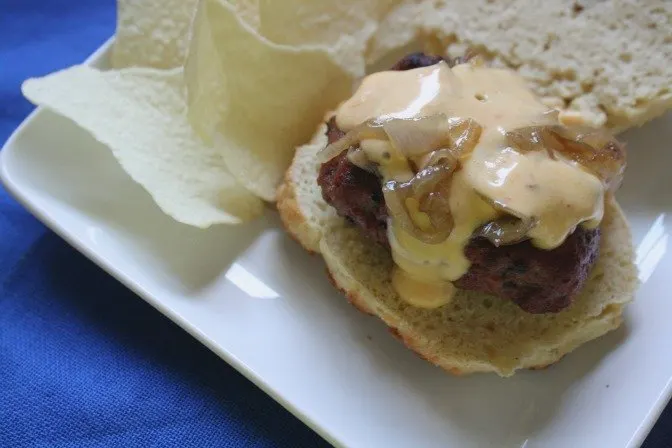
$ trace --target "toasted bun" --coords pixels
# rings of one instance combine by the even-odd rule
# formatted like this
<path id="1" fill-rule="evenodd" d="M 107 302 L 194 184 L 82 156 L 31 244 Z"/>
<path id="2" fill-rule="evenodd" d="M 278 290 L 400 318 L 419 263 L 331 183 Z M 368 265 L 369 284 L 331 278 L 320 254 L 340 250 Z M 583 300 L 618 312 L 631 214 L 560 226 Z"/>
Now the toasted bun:
<path id="1" fill-rule="evenodd" d="M 334 210 L 323 201 L 317 181 L 319 166 L 315 153 L 326 145 L 325 128 L 323 124 L 310 143 L 298 149 L 278 194 L 278 209 L 287 231 L 308 251 L 321 253 L 326 263 L 331 280 L 358 309 L 381 318 L 407 346 L 429 361 L 452 373 L 494 372 L 502 376 L 509 376 L 520 368 L 540 368 L 552 364 L 582 344 L 618 327 L 621 323 L 623 306 L 632 299 L 638 281 L 629 229 L 622 212 L 615 201 L 609 203 L 602 225 L 600 255 L 587 285 L 571 307 L 557 314 L 537 315 L 526 313 L 511 302 L 480 293 L 460 291 L 451 303 L 438 309 L 428 310 L 410 306 L 399 298 L 391 285 L 390 278 L 393 262 L 389 253 L 379 246 L 365 239 L 359 231 L 337 216 Z"/>
<path id="2" fill-rule="evenodd" d="M 672 107 L 672 65 L 668 63 L 672 57 L 672 42 L 669 28 L 672 17 L 672 2 L 665 0 L 610 0 L 594 1 L 558 0 L 539 2 L 524 0 L 495 1 L 477 0 L 447 2 L 442 0 L 432 1 L 403 0 L 396 5 L 382 22 L 370 43 L 366 58 L 370 64 L 376 64 L 387 54 L 419 38 L 430 51 L 454 57 L 460 56 L 468 49 L 474 49 L 492 64 L 509 67 L 522 76 L 534 92 L 547 103 L 578 113 L 589 123 L 619 131 L 644 124 Z"/>

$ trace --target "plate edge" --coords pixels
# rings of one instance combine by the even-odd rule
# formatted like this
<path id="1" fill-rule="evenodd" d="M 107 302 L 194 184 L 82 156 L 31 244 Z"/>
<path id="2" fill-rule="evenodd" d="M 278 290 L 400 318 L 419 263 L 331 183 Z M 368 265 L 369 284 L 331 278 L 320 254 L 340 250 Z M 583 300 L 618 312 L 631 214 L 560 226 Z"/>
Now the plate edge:
<path id="1" fill-rule="evenodd" d="M 148 292 L 134 281 L 119 271 L 104 257 L 87 248 L 79 239 L 64 228 L 43 209 L 29 198 L 11 179 L 11 174 L 7 169 L 5 148 L 12 145 L 39 114 L 44 113 L 44 108 L 40 106 L 31 111 L 28 115 L 11 134 L 0 149 L 0 183 L 12 197 L 32 215 L 72 247 L 155 309 L 176 324 L 184 331 L 206 347 L 303 423 L 330 444 L 337 447 L 345 447 L 345 443 L 338 437 L 321 426 L 271 387 L 258 375 L 230 352 L 217 344 L 202 332 L 185 317 L 165 307 Z M 82 62 L 100 69 L 102 60 L 108 56 L 114 42 L 113 35 Z"/>

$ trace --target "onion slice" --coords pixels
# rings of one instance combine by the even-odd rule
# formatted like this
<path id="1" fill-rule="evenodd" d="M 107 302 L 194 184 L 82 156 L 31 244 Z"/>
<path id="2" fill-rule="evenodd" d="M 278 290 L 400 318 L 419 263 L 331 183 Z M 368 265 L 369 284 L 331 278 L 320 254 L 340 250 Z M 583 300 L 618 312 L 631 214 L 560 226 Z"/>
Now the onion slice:
<path id="1" fill-rule="evenodd" d="M 431 152 L 417 162 L 418 169 L 423 169 L 429 166 L 447 163 L 448 164 L 452 164 L 459 165 L 459 161 L 460 161 L 456 152 L 448 148 L 443 148 Z"/>
<path id="2" fill-rule="evenodd" d="M 449 130 L 449 133 L 451 140 L 450 148 L 454 155 L 461 159 L 471 153 L 481 137 L 482 128 L 474 119 L 450 118 L 451 126 Z"/>
<path id="3" fill-rule="evenodd" d="M 348 151 L 347 156 L 349 161 L 356 166 L 364 170 L 372 173 L 377 174 L 377 171 L 375 163 L 370 162 L 363 149 L 357 146 L 358 147 L 351 147 Z"/>
<path id="4" fill-rule="evenodd" d="M 398 222 L 402 229 L 421 241 L 430 244 L 437 244 L 446 239 L 452 230 L 453 222 L 448 202 L 449 198 L 451 178 L 456 166 L 455 164 L 442 163 L 437 165 L 430 166 L 420 171 L 408 182 L 388 181 L 383 186 L 383 194 L 391 217 Z"/>
<path id="5" fill-rule="evenodd" d="M 362 140 L 369 139 L 387 140 L 407 158 L 422 156 L 442 148 L 449 148 L 454 154 L 458 155 L 472 151 L 478 141 L 482 128 L 474 120 L 455 117 L 450 118 L 441 113 L 429 116 L 405 119 L 399 118 L 382 117 L 369 120 L 355 127 L 340 139 L 328 145 L 318 153 L 318 160 L 323 163 L 332 159 L 347 149 L 359 144 Z"/>
<path id="6" fill-rule="evenodd" d="M 447 143 L 448 137 L 446 131 L 448 120 L 445 114 L 432 115 L 432 116 L 407 119 L 392 118 L 383 123 L 384 130 L 391 144 L 402 153 L 405 157 L 413 157 L 422 155 L 441 147 Z"/>
<path id="7" fill-rule="evenodd" d="M 569 128 L 558 126 L 552 128 L 551 132 L 555 134 L 561 143 L 560 153 L 585 167 L 598 177 L 609 191 L 614 192 L 621 184 L 627 163 L 625 147 L 610 134 L 606 130 L 582 127 L 578 128 Z"/>
<path id="8" fill-rule="evenodd" d="M 474 233 L 474 236 L 487 238 L 494 246 L 499 247 L 505 245 L 512 245 L 528 239 L 528 233 L 536 224 L 536 220 L 529 218 L 519 219 L 511 216 L 507 216 L 488 223 L 483 226 Z"/>
<path id="9" fill-rule="evenodd" d="M 561 150 L 562 146 L 557 137 L 544 126 L 530 126 L 528 127 L 520 128 L 506 133 L 507 142 L 513 147 L 524 153 L 536 151 L 546 151 L 551 159 L 556 159 L 556 151 Z"/>
<path id="10" fill-rule="evenodd" d="M 531 126 L 518 129 L 506 133 L 507 143 L 521 152 L 538 151 L 547 151 L 551 158 L 557 159 L 559 154 L 581 165 L 599 178 L 607 190 L 613 192 L 620 186 L 626 165 L 626 155 L 624 147 L 605 130 L 583 127 L 567 127 L 555 125 L 551 126 Z"/>
<path id="11" fill-rule="evenodd" d="M 371 119 L 355 127 L 344 136 L 338 140 L 328 145 L 323 149 L 318 152 L 317 157 L 321 163 L 325 163 L 339 155 L 344 151 L 358 144 L 363 140 L 368 139 L 387 139 L 387 135 L 383 128 L 383 122 L 377 119 Z"/>
<path id="12" fill-rule="evenodd" d="M 505 245 L 515 244 L 528 239 L 528 232 L 534 228 L 538 223 L 538 218 L 526 216 L 503 203 L 495 201 L 490 198 L 479 193 L 482 199 L 491 205 L 496 210 L 504 215 L 484 225 L 475 232 L 473 236 L 480 236 L 488 239 L 491 243 L 497 247 Z"/>
<path id="13" fill-rule="evenodd" d="M 478 141 L 482 128 L 474 120 L 455 117 L 448 117 L 443 113 L 439 114 L 411 119 L 392 119 L 384 122 L 383 127 L 392 145 L 407 157 L 411 158 L 425 155 L 433 151 L 443 148 L 449 148 L 455 155 L 471 151 Z"/>

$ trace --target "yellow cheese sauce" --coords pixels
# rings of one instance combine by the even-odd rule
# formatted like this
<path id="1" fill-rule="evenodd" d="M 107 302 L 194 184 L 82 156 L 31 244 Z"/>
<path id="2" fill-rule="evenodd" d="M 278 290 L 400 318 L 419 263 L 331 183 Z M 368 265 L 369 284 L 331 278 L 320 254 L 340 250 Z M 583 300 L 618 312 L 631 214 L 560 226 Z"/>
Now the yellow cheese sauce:
<path id="1" fill-rule="evenodd" d="M 392 284 L 395 289 L 403 300 L 414 306 L 425 308 L 435 308 L 449 303 L 455 292 L 456 288 L 452 283 L 448 282 L 426 281 L 418 278 L 399 268 L 395 268 L 392 275 Z"/>
<path id="2" fill-rule="evenodd" d="M 360 142 L 360 146 L 365 152 L 369 160 L 378 164 L 381 173 L 384 179 L 389 180 L 405 181 L 410 180 L 414 175 L 407 159 L 387 141 L 383 140 L 369 139 L 365 139 Z"/>
<path id="3" fill-rule="evenodd" d="M 461 277 L 468 269 L 470 264 L 464 253 L 464 249 L 475 229 L 497 217 L 499 213 L 481 198 L 468 183 L 463 170 L 456 172 L 453 178 L 449 203 L 454 222 L 454 227 L 447 239 L 439 244 L 427 244 L 417 239 L 402 229 L 392 219 L 388 226 L 388 236 L 392 250 L 392 254 L 396 265 L 414 277 L 428 282 L 437 281 L 454 281 Z"/>
<path id="4" fill-rule="evenodd" d="M 510 146 L 506 137 L 507 132 L 529 126 L 558 125 L 558 114 L 541 103 L 527 88 L 522 78 L 512 71 L 464 64 L 451 68 L 444 62 L 435 65 L 406 71 L 383 71 L 365 77 L 354 95 L 340 106 L 336 113 L 336 124 L 345 132 L 370 119 L 427 117 L 437 114 L 475 120 L 481 127 L 481 134 L 472 152 L 452 178 L 449 201 L 454 227 L 448 237 L 437 245 L 424 243 L 402 229 L 394 219 L 389 219 L 388 234 L 396 267 L 392 282 L 402 298 L 415 306 L 434 307 L 446 304 L 455 288 L 451 283 L 466 273 L 471 266 L 463 251 L 475 230 L 502 215 L 502 209 L 510 211 L 513 215 L 533 218 L 538 223 L 527 234 L 534 244 L 543 249 L 556 248 L 578 225 L 597 226 L 602 218 L 604 203 L 604 187 L 599 179 L 574 162 L 560 157 L 551 157 L 547 151 L 524 151 Z M 378 164 L 384 182 L 389 180 L 406 181 L 414 176 L 410 162 L 387 140 L 363 140 L 360 146 L 370 160 Z M 414 215 L 412 204 L 406 204 L 414 221 L 421 229 L 424 216 Z M 501 206 L 495 210 L 491 203 Z"/>
<path id="5" fill-rule="evenodd" d="M 455 117 L 474 118 L 480 125 L 495 131 L 499 128 L 512 129 L 535 124 L 553 124 L 547 117 L 552 110 L 542 104 L 526 87 L 523 80 L 515 73 L 504 69 L 479 67 L 469 64 L 462 64 L 451 68 L 444 62 L 435 65 L 406 71 L 388 71 L 378 72 L 365 77 L 354 95 L 340 106 L 336 115 L 336 124 L 345 132 L 371 118 L 409 118 L 432 115 L 440 113 Z"/>
<path id="6" fill-rule="evenodd" d="M 495 157 L 487 148 L 477 147 L 464 169 L 469 185 L 484 196 L 504 206 L 516 215 L 532 217 L 538 220 L 538 224 L 527 233 L 533 244 L 541 249 L 552 249 L 560 245 L 579 223 L 584 223 L 590 227 L 598 225 L 602 218 L 604 205 L 604 189 L 600 180 L 571 161 L 551 159 L 545 151 L 536 151 L 522 154 L 509 147 L 501 148 Z"/>

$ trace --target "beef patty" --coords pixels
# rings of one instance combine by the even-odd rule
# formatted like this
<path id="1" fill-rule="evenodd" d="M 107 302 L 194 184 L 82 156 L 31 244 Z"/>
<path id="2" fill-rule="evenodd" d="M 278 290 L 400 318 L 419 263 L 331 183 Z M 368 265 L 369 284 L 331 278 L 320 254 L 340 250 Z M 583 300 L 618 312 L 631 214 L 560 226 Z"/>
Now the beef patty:
<path id="1" fill-rule="evenodd" d="M 511 245 L 496 247 L 486 239 L 478 237 L 473 238 L 464 250 L 472 266 L 455 284 L 458 288 L 479 291 L 512 301 L 525 311 L 531 313 L 549 313 L 558 312 L 570 305 L 574 297 L 581 290 L 598 255 L 600 233 L 599 229 L 587 230 L 579 226 L 560 246 L 552 250 L 543 250 L 535 247 L 528 241 Z M 321 166 L 318 179 L 324 200 L 336 209 L 337 213 L 357 226 L 372 240 L 388 248 L 387 227 L 388 211 L 384 201 L 380 177 L 349 162 L 346 151 Z M 393 70 L 406 70 L 435 64 L 444 59 L 414 52 L 393 65 Z M 328 122 L 327 136 L 330 143 L 339 139 L 345 134 L 337 127 L 334 116 Z"/>

